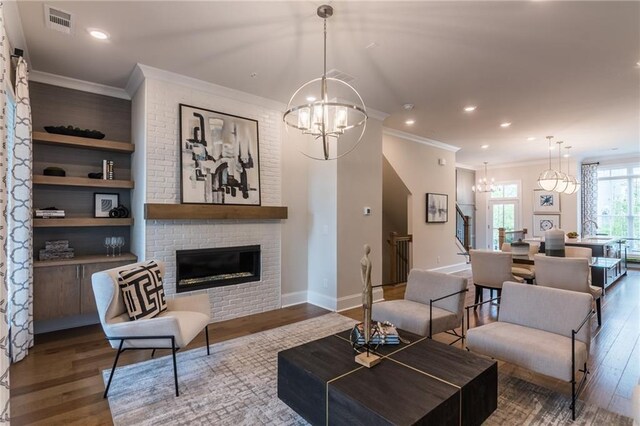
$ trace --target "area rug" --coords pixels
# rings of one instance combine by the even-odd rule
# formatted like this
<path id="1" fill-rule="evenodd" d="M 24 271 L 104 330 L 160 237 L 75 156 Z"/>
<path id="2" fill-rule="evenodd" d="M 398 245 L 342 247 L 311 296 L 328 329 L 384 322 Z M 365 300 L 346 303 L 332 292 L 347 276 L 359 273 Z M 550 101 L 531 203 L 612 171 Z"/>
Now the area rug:
<path id="1" fill-rule="evenodd" d="M 221 425 L 306 425 L 307 423 L 277 397 L 277 352 L 353 327 L 355 320 L 333 313 L 312 319 L 212 345 L 211 355 L 207 357 L 205 348 L 199 348 L 178 354 L 180 397 L 175 398 L 171 358 L 164 357 L 118 368 L 109 393 L 109 403 L 115 425 L 156 425 L 160 424 Z M 632 420 L 596 407 L 578 403 L 578 420 L 572 422 L 568 408 L 569 398 L 511 376 L 499 375 L 499 407 L 487 421 L 487 425 L 630 425 Z M 104 371 L 103 376 L 106 380 L 108 371 Z M 209 331 L 215 333 L 213 326 Z"/>

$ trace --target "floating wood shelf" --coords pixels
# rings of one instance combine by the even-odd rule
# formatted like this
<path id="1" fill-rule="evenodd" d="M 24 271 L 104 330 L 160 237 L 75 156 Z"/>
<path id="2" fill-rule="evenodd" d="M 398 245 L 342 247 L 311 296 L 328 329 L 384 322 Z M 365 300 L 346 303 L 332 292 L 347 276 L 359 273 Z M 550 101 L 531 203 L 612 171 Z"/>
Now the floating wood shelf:
<path id="1" fill-rule="evenodd" d="M 134 152 L 135 146 L 131 143 L 107 140 L 78 137 L 54 134 L 43 132 L 32 132 L 33 141 L 38 143 L 87 149 L 108 151 L 130 153 Z"/>
<path id="2" fill-rule="evenodd" d="M 72 186 L 107 188 L 119 188 L 130 189 L 134 187 L 134 182 L 130 180 L 114 180 L 94 179 L 78 177 L 63 177 L 55 176 L 33 175 L 33 184 L 46 185 Z"/>
<path id="3" fill-rule="evenodd" d="M 74 217 L 63 218 L 62 219 L 50 218 L 45 219 L 37 218 L 33 219 L 33 226 L 37 228 L 56 227 L 102 227 L 125 226 L 131 226 L 133 223 L 133 218 L 96 218 Z"/>
<path id="4" fill-rule="evenodd" d="M 81 264 L 102 263 L 106 263 L 126 261 L 132 261 L 132 263 L 137 261 L 137 256 L 131 253 L 123 253 L 119 256 L 93 255 L 89 255 L 77 256 L 71 259 L 48 260 L 44 261 L 35 260 L 33 263 L 33 267 L 43 267 L 60 266 Z"/>
<path id="5" fill-rule="evenodd" d="M 215 219 L 238 220 L 256 219 L 260 220 L 269 219 L 287 219 L 288 215 L 288 208 L 277 206 L 248 206 L 214 205 L 192 204 L 145 204 L 145 219 L 162 219 L 166 220 L 179 219 L 187 220 L 196 219 Z"/>

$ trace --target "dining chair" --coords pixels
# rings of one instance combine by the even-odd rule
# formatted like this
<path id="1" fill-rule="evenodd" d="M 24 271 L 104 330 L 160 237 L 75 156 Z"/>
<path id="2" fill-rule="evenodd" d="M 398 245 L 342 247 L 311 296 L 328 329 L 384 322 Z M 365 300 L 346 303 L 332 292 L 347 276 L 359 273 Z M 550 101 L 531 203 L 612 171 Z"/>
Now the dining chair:
<path id="1" fill-rule="evenodd" d="M 512 257 L 511 253 L 505 252 L 482 250 L 473 249 L 469 251 L 472 273 L 472 277 L 475 288 L 475 303 L 474 310 L 476 310 L 478 303 L 483 301 L 483 289 L 489 289 L 492 293 L 495 289 L 500 298 L 503 283 L 507 281 L 524 282 L 524 279 L 513 275 L 512 270 Z"/>
<path id="2" fill-rule="evenodd" d="M 535 269 L 534 265 L 523 265 L 513 266 L 512 264 L 511 270 L 513 275 L 521 278 L 525 280 L 528 284 L 533 284 L 535 277 Z M 511 243 L 503 243 L 500 251 L 512 253 Z M 529 249 L 529 254 L 531 255 L 538 252 L 537 251 L 539 247 L 538 245 L 530 244 Z"/>
<path id="3" fill-rule="evenodd" d="M 538 254 L 534 257 L 536 269 L 536 281 L 537 285 L 581 292 L 590 294 L 595 301 L 598 325 L 602 324 L 601 304 L 602 288 L 590 285 L 590 268 L 588 259 L 581 257 L 555 257 Z"/>

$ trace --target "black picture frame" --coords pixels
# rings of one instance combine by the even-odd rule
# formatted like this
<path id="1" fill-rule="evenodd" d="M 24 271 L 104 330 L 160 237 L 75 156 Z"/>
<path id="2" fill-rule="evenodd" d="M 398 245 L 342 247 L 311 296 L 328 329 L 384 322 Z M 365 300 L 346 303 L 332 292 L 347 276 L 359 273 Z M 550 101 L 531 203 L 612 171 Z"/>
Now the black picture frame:
<path id="1" fill-rule="evenodd" d="M 119 203 L 119 193 L 94 193 L 94 218 L 110 218 L 109 213 L 113 208 L 118 207 Z"/>
<path id="2" fill-rule="evenodd" d="M 259 133 L 257 120 L 179 103 L 179 118 L 180 194 L 181 204 L 246 205 L 261 206 L 259 146 Z"/>
<path id="3" fill-rule="evenodd" d="M 444 223 L 448 222 L 448 194 L 432 193 L 426 193 L 426 223 Z"/>

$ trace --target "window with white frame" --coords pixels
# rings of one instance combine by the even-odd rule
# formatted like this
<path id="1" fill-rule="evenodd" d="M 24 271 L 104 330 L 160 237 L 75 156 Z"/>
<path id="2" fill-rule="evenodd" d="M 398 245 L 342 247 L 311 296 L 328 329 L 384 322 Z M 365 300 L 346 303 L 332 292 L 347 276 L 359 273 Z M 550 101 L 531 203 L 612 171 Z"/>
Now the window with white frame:
<path id="1" fill-rule="evenodd" d="M 637 162 L 632 164 L 602 165 L 598 166 L 598 193 L 596 221 L 598 225 L 597 232 L 612 236 L 628 238 L 628 243 L 631 253 L 640 254 L 640 166 Z"/>
<path id="2" fill-rule="evenodd" d="M 518 230 L 520 227 L 519 220 L 520 198 L 520 186 L 519 182 L 500 182 L 494 184 L 488 200 L 488 213 L 490 237 L 489 248 L 495 250 L 500 250 L 498 239 L 499 233 L 499 228 L 505 228 L 506 232 Z"/>

